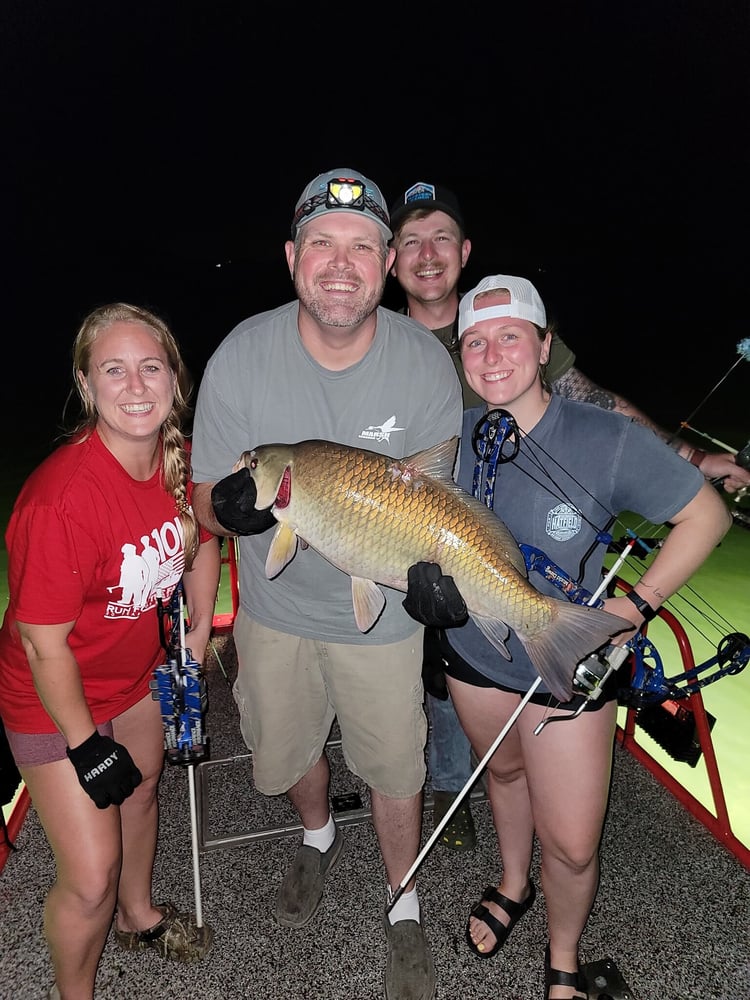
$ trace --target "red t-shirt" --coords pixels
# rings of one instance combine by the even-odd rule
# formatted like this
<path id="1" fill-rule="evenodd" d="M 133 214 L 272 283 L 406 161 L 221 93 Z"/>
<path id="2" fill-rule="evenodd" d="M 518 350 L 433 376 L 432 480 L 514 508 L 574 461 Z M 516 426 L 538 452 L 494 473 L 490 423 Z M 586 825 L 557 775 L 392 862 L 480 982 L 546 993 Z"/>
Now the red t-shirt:
<path id="1" fill-rule="evenodd" d="M 147 695 L 154 668 L 164 661 L 158 629 L 157 598 L 168 600 L 184 571 L 184 550 L 181 526 L 173 497 L 164 491 L 160 468 L 148 482 L 133 480 L 94 433 L 85 443 L 62 445 L 30 475 L 16 500 L 6 534 L 10 599 L 0 633 L 0 715 L 9 729 L 29 733 L 58 731 L 38 698 L 15 622 L 43 625 L 76 621 L 67 640 L 78 663 L 87 702 L 96 724 L 112 719 Z"/>

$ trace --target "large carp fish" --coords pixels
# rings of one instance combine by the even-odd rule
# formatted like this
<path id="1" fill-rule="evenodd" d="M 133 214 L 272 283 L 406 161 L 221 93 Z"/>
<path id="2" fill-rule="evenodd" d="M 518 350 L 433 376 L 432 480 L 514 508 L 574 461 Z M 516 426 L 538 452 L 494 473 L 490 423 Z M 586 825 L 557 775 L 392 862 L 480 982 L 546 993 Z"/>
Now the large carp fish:
<path id="1" fill-rule="evenodd" d="M 256 509 L 270 508 L 278 522 L 264 566 L 269 580 L 277 576 L 295 555 L 300 540 L 351 577 L 354 617 L 362 633 L 373 627 L 386 602 L 379 584 L 406 592 L 408 568 L 419 561 L 439 563 L 443 573 L 452 576 L 476 625 L 504 658 L 511 659 L 504 641 L 512 627 L 547 687 L 561 702 L 570 699 L 576 663 L 632 624 L 626 620 L 600 610 L 543 595 L 528 581 L 524 558 L 511 532 L 490 509 L 455 484 L 451 476 L 458 440 L 454 438 L 427 450 L 400 460 L 374 452 L 320 440 L 307 440 L 294 444 L 267 444 L 243 453 L 234 469 L 247 466 L 256 486 Z"/>

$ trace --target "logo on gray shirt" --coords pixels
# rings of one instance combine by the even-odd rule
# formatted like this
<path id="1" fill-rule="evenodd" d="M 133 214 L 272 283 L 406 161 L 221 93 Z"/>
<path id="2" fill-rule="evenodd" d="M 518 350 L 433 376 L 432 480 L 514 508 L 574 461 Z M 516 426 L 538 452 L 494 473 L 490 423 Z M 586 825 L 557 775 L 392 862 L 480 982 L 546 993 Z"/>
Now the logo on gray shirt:
<path id="1" fill-rule="evenodd" d="M 547 515 L 546 526 L 546 532 L 549 536 L 557 541 L 566 541 L 578 534 L 582 525 L 582 518 L 579 512 L 564 502 L 549 511 Z"/>
<path id="2" fill-rule="evenodd" d="M 360 432 L 359 439 L 378 441 L 376 442 L 390 442 L 390 433 L 398 431 L 403 431 L 405 428 L 395 426 L 396 422 L 395 414 L 381 425 L 371 425 Z"/>

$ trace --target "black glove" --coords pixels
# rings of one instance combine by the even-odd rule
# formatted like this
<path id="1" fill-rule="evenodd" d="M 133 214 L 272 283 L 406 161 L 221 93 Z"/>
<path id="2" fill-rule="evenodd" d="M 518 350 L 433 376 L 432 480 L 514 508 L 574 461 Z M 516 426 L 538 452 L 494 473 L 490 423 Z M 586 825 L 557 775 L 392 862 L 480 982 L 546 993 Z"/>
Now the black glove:
<path id="1" fill-rule="evenodd" d="M 451 576 L 443 576 L 439 565 L 435 563 L 420 562 L 409 567 L 407 580 L 408 584 L 407 594 L 402 604 L 409 615 L 417 621 L 427 626 L 442 628 L 456 627 L 465 624 L 468 618 L 467 608 Z"/>
<path id="2" fill-rule="evenodd" d="M 257 496 L 256 486 L 249 469 L 244 467 L 216 483 L 212 490 L 211 497 L 214 513 L 217 520 L 224 528 L 237 535 L 249 535 L 261 533 L 277 523 L 269 507 L 259 510 L 254 509 Z"/>
<path id="3" fill-rule="evenodd" d="M 142 781 L 142 775 L 125 747 L 95 730 L 86 741 L 75 748 L 66 747 L 66 752 L 76 771 L 80 784 L 99 809 L 107 808 L 111 804 L 120 805 Z"/>

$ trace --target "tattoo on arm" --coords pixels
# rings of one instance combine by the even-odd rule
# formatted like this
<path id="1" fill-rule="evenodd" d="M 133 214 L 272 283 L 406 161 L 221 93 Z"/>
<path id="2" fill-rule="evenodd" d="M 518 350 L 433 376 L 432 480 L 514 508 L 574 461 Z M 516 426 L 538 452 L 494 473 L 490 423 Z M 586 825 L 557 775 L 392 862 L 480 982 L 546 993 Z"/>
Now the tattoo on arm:
<path id="1" fill-rule="evenodd" d="M 590 403 L 606 410 L 619 412 L 653 431 L 679 453 L 689 447 L 684 441 L 666 431 L 647 416 L 626 398 L 599 386 L 573 366 L 552 384 L 553 391 L 566 398 Z"/>
<path id="2" fill-rule="evenodd" d="M 617 397 L 609 390 L 603 389 L 574 367 L 571 368 L 551 385 L 554 392 L 566 398 L 591 403 L 605 410 L 617 410 Z"/>

